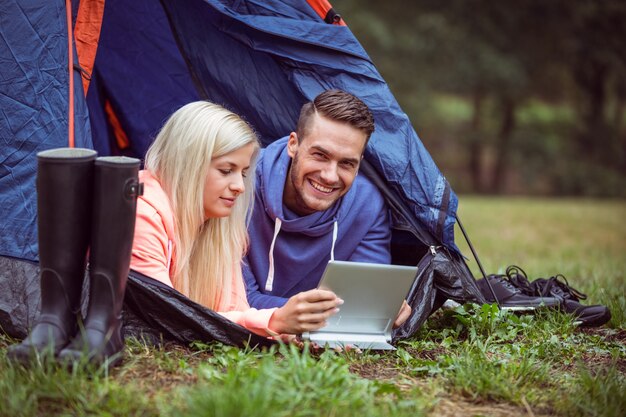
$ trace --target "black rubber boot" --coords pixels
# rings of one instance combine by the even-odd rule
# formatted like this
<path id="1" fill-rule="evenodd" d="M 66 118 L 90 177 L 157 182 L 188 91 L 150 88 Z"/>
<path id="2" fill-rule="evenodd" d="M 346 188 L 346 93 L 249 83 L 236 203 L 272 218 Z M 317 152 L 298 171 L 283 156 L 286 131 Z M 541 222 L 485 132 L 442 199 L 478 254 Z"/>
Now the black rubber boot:
<path id="1" fill-rule="evenodd" d="M 69 346 L 61 351 L 58 359 L 62 362 L 84 361 L 98 365 L 106 363 L 109 367 L 119 363 L 124 345 L 121 329 L 122 325 L 121 315 L 124 295 L 129 269 L 135 221 L 137 196 L 141 194 L 141 187 L 138 180 L 139 159 L 124 157 L 101 157 L 96 160 L 95 165 L 93 217 L 92 221 L 89 272 L 89 303 L 84 325 Z"/>
<path id="2" fill-rule="evenodd" d="M 77 317 L 80 313 L 80 301 L 90 234 L 94 164 L 97 154 L 94 150 L 75 148 L 60 148 L 37 153 L 38 163 L 36 185 L 37 193 L 38 231 L 40 270 L 41 307 L 40 314 L 31 332 L 23 342 L 8 348 L 7 358 L 25 363 L 46 351 L 56 356 L 62 348 L 66 346 L 77 332 Z"/>

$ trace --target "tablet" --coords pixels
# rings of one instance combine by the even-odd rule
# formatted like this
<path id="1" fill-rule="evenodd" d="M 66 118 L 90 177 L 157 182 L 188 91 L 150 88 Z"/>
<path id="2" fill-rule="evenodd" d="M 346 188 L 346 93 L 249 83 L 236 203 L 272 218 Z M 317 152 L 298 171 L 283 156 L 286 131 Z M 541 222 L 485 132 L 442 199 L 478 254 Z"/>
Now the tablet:
<path id="1" fill-rule="evenodd" d="M 339 307 L 340 311 L 329 319 L 327 326 L 317 331 L 303 334 L 303 339 L 331 347 L 351 345 L 363 349 L 395 349 L 390 343 L 393 324 L 418 272 L 417 267 L 342 261 L 329 261 L 318 288 L 329 289 L 345 302 Z"/>

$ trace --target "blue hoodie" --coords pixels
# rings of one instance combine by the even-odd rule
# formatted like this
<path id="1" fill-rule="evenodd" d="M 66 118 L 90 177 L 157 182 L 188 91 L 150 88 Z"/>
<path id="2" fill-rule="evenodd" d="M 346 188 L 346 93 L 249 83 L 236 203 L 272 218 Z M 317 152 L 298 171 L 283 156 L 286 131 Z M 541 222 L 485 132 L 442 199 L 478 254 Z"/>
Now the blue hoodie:
<path id="1" fill-rule="evenodd" d="M 250 306 L 257 308 L 281 307 L 288 298 L 300 292 L 316 288 L 329 259 L 377 263 L 390 263 L 390 233 L 389 211 L 379 190 L 364 175 L 357 175 L 349 191 L 329 209 L 304 216 L 298 216 L 283 205 L 283 191 L 291 160 L 287 152 L 287 138 L 283 138 L 267 146 L 260 154 L 256 172 L 255 206 L 249 226 L 250 244 L 243 271 Z M 274 264 L 271 272 L 270 263 Z"/>

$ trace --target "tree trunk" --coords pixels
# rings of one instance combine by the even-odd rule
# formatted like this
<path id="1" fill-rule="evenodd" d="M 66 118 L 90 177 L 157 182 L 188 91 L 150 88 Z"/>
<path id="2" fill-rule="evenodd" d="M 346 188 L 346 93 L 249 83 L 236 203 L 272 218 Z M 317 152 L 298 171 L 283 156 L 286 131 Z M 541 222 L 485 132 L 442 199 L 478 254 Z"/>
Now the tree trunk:
<path id="1" fill-rule="evenodd" d="M 617 137 L 619 149 L 619 153 L 618 164 L 619 168 L 622 172 L 626 172 L 626 129 L 623 125 L 624 119 L 623 115 L 626 109 L 626 98 L 622 91 L 620 91 L 617 96 L 617 101 L 613 118 L 613 123 Z"/>
<path id="2" fill-rule="evenodd" d="M 583 125 L 582 132 L 578 135 L 579 153 L 581 157 L 589 157 L 593 160 L 601 159 L 601 148 L 594 146 L 596 139 L 606 140 L 608 138 L 603 138 L 606 132 L 605 112 L 606 106 L 606 84 L 608 69 L 607 65 L 603 63 L 595 61 L 590 61 L 586 65 L 582 65 L 574 72 L 577 84 L 587 99 L 583 101 L 582 116 Z"/>
<path id="3" fill-rule="evenodd" d="M 476 91 L 473 97 L 473 114 L 469 139 L 468 149 L 469 151 L 469 168 L 473 191 L 477 193 L 483 193 L 482 178 L 482 151 L 483 147 L 481 142 L 482 112 L 484 97 L 482 92 Z"/>
<path id="4" fill-rule="evenodd" d="M 493 193 L 503 193 L 506 182 L 506 168 L 508 164 L 512 134 L 515 127 L 515 117 L 516 103 L 511 97 L 501 97 L 502 113 L 502 122 L 497 139 L 496 148 L 496 159 L 492 175 L 490 191 Z"/>

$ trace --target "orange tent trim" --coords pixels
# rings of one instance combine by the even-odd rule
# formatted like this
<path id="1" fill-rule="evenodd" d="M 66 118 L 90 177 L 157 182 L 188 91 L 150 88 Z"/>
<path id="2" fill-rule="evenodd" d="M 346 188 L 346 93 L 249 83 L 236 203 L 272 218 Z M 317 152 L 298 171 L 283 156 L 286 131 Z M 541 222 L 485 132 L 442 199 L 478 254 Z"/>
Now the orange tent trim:
<path id="1" fill-rule="evenodd" d="M 74 34 L 79 64 L 81 68 L 88 76 L 83 75 L 82 79 L 84 95 L 86 96 L 88 91 L 90 80 L 94 65 L 100 35 L 105 4 L 105 0 L 90 0 L 88 1 L 82 0 L 79 5 L 74 30 Z"/>
<path id="2" fill-rule="evenodd" d="M 72 8 L 71 4 L 71 0 L 66 0 L 66 15 L 68 35 L 68 62 L 69 82 L 68 113 L 68 147 L 73 148 L 75 145 L 74 118 L 74 77 L 73 66 L 72 23 L 72 19 L 71 12 Z"/>
<path id="3" fill-rule="evenodd" d="M 320 17 L 324 20 L 329 12 L 332 8 L 332 5 L 326 0 L 307 0 L 308 3 Z M 346 26 L 345 21 L 340 17 L 337 22 L 332 22 L 336 25 Z"/>
<path id="4" fill-rule="evenodd" d="M 109 123 L 113 130 L 113 134 L 115 138 L 118 148 L 121 150 L 128 148 L 130 146 L 130 142 L 127 135 L 124 130 L 119 119 L 116 114 L 108 98 L 105 102 L 104 109 L 108 119 Z"/>

